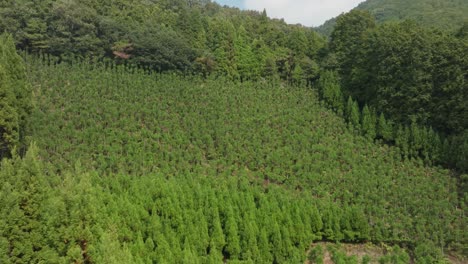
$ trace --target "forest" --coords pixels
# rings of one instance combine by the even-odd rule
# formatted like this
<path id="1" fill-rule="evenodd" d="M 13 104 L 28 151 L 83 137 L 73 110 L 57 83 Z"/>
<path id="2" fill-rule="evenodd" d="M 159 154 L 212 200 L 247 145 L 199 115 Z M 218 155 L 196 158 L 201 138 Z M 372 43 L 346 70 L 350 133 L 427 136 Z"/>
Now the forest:
<path id="1" fill-rule="evenodd" d="M 269 18 L 267 12 L 247 11 L 221 6 L 209 0 L 114 1 L 111 6 L 100 0 L 72 1 L 1 1 L 0 7 L 0 75 L 0 263 L 321 263 L 328 254 L 334 263 L 445 263 L 454 258 L 465 261 L 468 254 L 467 210 L 468 168 L 468 25 L 455 18 L 450 27 L 434 28 L 401 18 L 382 19 L 373 12 L 353 10 L 337 18 L 329 37 L 314 29 Z M 374 245 L 383 249 L 381 255 L 349 255 L 342 250 L 345 244 Z M 369 1 L 359 7 L 377 5 L 378 1 Z"/>
<path id="2" fill-rule="evenodd" d="M 468 3 L 463 0 L 414 0 L 410 1 L 398 0 L 366 0 L 353 9 L 370 12 L 375 17 L 378 22 L 382 23 L 392 21 L 396 22 L 407 19 L 411 20 L 425 27 L 432 27 L 447 31 L 456 32 L 463 24 L 468 22 L 466 15 L 468 11 Z M 317 28 L 317 31 L 329 37 L 336 23 L 336 18 L 332 18 Z"/>

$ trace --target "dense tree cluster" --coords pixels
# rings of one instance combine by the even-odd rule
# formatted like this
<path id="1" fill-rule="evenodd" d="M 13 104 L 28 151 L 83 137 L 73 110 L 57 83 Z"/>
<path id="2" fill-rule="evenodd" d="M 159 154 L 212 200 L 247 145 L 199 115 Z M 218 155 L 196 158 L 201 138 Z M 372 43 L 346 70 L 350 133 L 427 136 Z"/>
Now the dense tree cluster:
<path id="1" fill-rule="evenodd" d="M 25 120 L 31 109 L 31 91 L 26 76 L 25 68 L 21 57 L 17 54 L 13 40 L 10 35 L 4 34 L 0 36 L 0 127 L 0 160 L 5 157 L 9 157 L 12 153 L 21 150 L 25 134 L 24 135 Z"/>
<path id="2" fill-rule="evenodd" d="M 410 1 L 398 0 L 367 0 L 358 5 L 354 10 L 368 11 L 380 23 L 399 21 L 409 19 L 415 21 L 421 26 L 438 28 L 445 31 L 454 32 L 458 30 L 466 21 L 466 14 L 468 11 L 468 3 L 464 0 L 414 0 Z M 330 36 L 336 24 L 337 18 L 332 18 L 316 29 L 317 31 L 325 35 Z"/>
<path id="3" fill-rule="evenodd" d="M 361 120 L 364 133 L 372 139 L 383 138 L 389 143 L 393 142 L 405 151 L 407 156 L 417 156 L 466 172 L 467 151 L 462 148 L 467 145 L 466 136 L 468 125 L 468 60 L 468 43 L 461 30 L 458 35 L 450 35 L 438 30 L 425 29 L 409 21 L 376 26 L 374 19 L 368 13 L 361 11 L 353 11 L 338 18 L 336 27 L 331 36 L 328 58 L 336 58 L 338 63 L 330 64 L 328 59 L 323 61 L 323 66 L 331 71 L 335 70 L 340 74 L 334 78 L 336 84 L 319 87 L 322 91 L 333 90 L 335 94 L 344 94 L 337 100 L 333 100 L 333 105 L 347 106 L 347 119 L 356 126 L 356 118 L 351 118 L 351 105 L 343 99 L 351 96 L 361 108 L 364 116 Z M 375 130 L 379 127 L 389 132 L 385 135 L 378 135 Z M 324 94 L 323 99 L 328 102 L 332 101 Z M 390 131 L 393 124 L 393 137 Z M 324 75 L 325 79 L 329 79 L 328 75 Z"/>
<path id="4" fill-rule="evenodd" d="M 233 8 L 224 8 L 210 1 L 164 0 L 148 2 L 119 0 L 108 6 L 98 1 L 64 1 L 48 0 L 33 4 L 29 1 L 6 1 L 0 5 L 0 28 L 15 35 L 17 47 L 31 51 L 51 54 L 59 57 L 61 61 L 71 61 L 76 57 L 92 57 L 94 61 L 113 61 L 117 63 L 133 64 L 160 72 L 173 71 L 186 74 L 224 76 L 232 80 L 242 81 L 263 79 L 278 80 L 297 85 L 316 85 L 329 106 L 343 114 L 347 99 L 350 95 L 363 112 L 365 104 L 378 116 L 385 115 L 386 121 L 393 124 L 393 130 L 417 124 L 420 130 L 437 131 L 441 143 L 436 145 L 436 150 L 429 154 L 418 142 L 410 152 L 428 161 L 466 172 L 467 152 L 464 148 L 468 125 L 467 69 L 468 47 L 464 25 L 457 34 L 450 34 L 436 30 L 423 28 L 412 22 L 377 25 L 374 16 L 363 11 L 355 10 L 338 18 L 329 45 L 325 48 L 325 41 L 311 29 L 286 24 L 282 21 L 269 19 L 266 12 L 243 11 Z M 386 135 L 385 143 L 396 143 L 401 148 L 406 149 L 404 139 L 397 139 L 394 131 Z M 456 6 L 463 10 L 464 5 L 456 1 L 448 3 L 450 11 Z M 426 132 L 424 142 L 432 145 L 433 137 Z M 378 123 L 366 119 L 367 130 Z M 379 138 L 371 131 L 366 131 L 369 138 Z M 371 3 L 363 5 L 386 6 L 386 3 Z M 445 7 L 445 3 L 433 3 L 433 7 Z M 421 6 L 421 1 L 412 2 L 408 5 Z M 406 6 L 399 2 L 399 7 Z"/>
<path id="5" fill-rule="evenodd" d="M 33 145 L 23 159 L 17 157 L 1 162 L 0 179 L 3 183 L 0 194 L 2 205 L 0 209 L 0 262 L 5 263 L 149 263 L 223 263 L 224 259 L 230 263 L 303 263 L 311 241 L 325 239 L 332 241 L 359 241 L 369 236 L 367 223 L 358 221 L 364 218 L 361 211 L 354 207 L 340 207 L 331 202 L 292 193 L 279 186 L 264 187 L 252 184 L 247 178 L 231 177 L 216 181 L 201 175 L 185 174 L 167 179 L 161 174 L 149 174 L 141 177 L 119 174 L 103 177 L 97 173 L 86 173 L 78 161 L 73 169 L 62 175 L 47 173 L 47 166 L 37 156 L 37 148 Z M 356 263 L 357 257 L 346 257 L 338 247 L 329 247 L 335 263 Z M 409 263 L 404 261 L 394 262 L 392 258 L 408 255 L 397 247 L 386 256 L 381 258 L 381 263 Z M 315 246 L 308 254 L 309 260 L 322 257 Z"/>
<path id="6" fill-rule="evenodd" d="M 310 248 L 311 243 L 319 241 L 388 244 L 390 254 L 379 259 L 379 263 L 408 263 L 432 263 L 441 261 L 446 250 L 465 254 L 468 239 L 466 214 L 468 157 L 468 44 L 467 23 L 455 34 L 422 27 L 410 21 L 379 24 L 371 14 L 356 10 L 339 17 L 328 44 L 311 29 L 268 18 L 266 13 L 223 8 L 209 0 L 166 0 L 144 1 L 114 0 L 112 6 L 100 0 L 47 0 L 43 1 L 9 0 L 0 2 L 0 30 L 10 32 L 0 38 L 0 263 L 302 263 L 305 259 L 320 264 L 326 251 L 335 263 L 358 263 L 357 256 L 346 256 L 338 246 Z M 16 53 L 15 46 L 25 51 L 22 58 Z M 360 262 L 369 263 L 371 259 L 361 257 Z M 443 165 L 452 171 L 432 165 Z"/>
<path id="7" fill-rule="evenodd" d="M 232 8 L 223 8 L 217 4 L 207 0 L 176 0 L 140 1 L 116 0 L 110 4 L 100 1 L 62 1 L 54 0 L 34 1 L 22 0 L 20 1 L 3 1 L 0 5 L 0 30 L 12 33 L 16 39 L 18 48 L 35 52 L 41 52 L 58 56 L 65 60 L 71 55 L 75 56 L 114 59 L 121 62 L 133 63 L 159 71 L 173 71 L 206 75 L 211 73 L 226 76 L 238 80 L 281 77 L 288 81 L 307 82 L 317 77 L 317 67 L 316 56 L 318 51 L 326 42 L 311 29 L 300 26 L 289 26 L 284 21 L 268 19 L 266 12 L 242 11 Z"/>
<path id="8" fill-rule="evenodd" d="M 467 239 L 462 230 L 466 220 L 457 208 L 465 208 L 462 200 L 458 200 L 456 182 L 447 171 L 422 167 L 417 159 L 401 161 L 401 151 L 394 148 L 379 146 L 353 132 L 342 119 L 321 106 L 314 91 L 303 87 L 282 87 L 274 83 L 251 82 L 237 83 L 221 79 L 182 78 L 171 75 L 161 75 L 130 67 L 75 61 L 73 65 L 59 64 L 46 56 L 41 60 L 26 57 L 38 107 L 31 115 L 30 134 L 40 149 L 40 157 L 52 164 L 47 170 L 63 175 L 74 169 L 79 159 L 83 171 L 95 171 L 109 181 L 116 195 L 141 193 L 141 197 L 156 197 L 142 191 L 119 191 L 124 187 L 145 177 L 166 178 L 183 185 L 182 181 L 197 182 L 199 178 L 220 183 L 242 181 L 241 189 L 224 193 L 229 197 L 246 188 L 254 188 L 251 194 L 273 192 L 275 196 L 289 199 L 297 194 L 309 200 L 297 212 L 306 212 L 302 223 L 318 221 L 319 225 L 298 231 L 284 222 L 272 223 L 266 236 L 271 251 L 259 250 L 265 264 L 278 257 L 278 263 L 290 263 L 290 259 L 304 260 L 308 243 L 318 240 L 351 242 L 370 241 L 415 246 L 430 240 L 433 250 L 461 248 Z M 247 254 L 243 238 L 236 236 L 243 228 L 256 228 L 238 219 L 246 219 L 239 213 L 247 205 L 240 201 L 233 202 L 231 208 L 219 205 L 218 210 L 224 237 L 218 256 L 247 261 L 256 258 L 256 248 Z M 174 205 L 182 211 L 172 211 L 162 226 L 176 236 L 184 224 L 177 222 L 189 217 L 183 212 L 184 205 Z M 118 223 L 117 235 L 127 224 L 131 226 L 124 236 L 120 234 L 116 248 L 128 247 L 139 228 L 135 227 L 136 219 Z M 161 243 L 174 250 L 170 253 L 157 251 L 155 257 L 178 258 L 183 250 L 184 237 L 171 242 L 169 235 Z M 291 218 L 292 226 L 301 222 L 292 219 L 296 213 L 289 211 L 290 201 L 287 208 L 270 211 Z M 191 238 L 188 243 L 193 254 L 203 258 L 201 245 Z M 358 130 L 365 119 L 354 101 L 351 116 L 357 115 Z M 256 232 L 251 241 L 263 239 L 261 233 Z M 159 200 L 148 200 L 147 211 Z M 174 190 L 166 192 L 181 194 L 189 191 Z M 276 189 L 286 190 L 284 195 L 276 194 Z M 126 203 L 141 204 L 123 200 L 116 209 Z M 142 233 L 142 240 L 146 241 L 149 235 Z M 120 180 L 114 182 L 115 175 L 122 175 Z M 121 216 L 115 216 L 115 221 L 123 221 Z M 253 219 L 263 219 L 255 213 Z M 331 84 L 336 75 L 330 74 Z M 201 186 L 210 186 L 204 180 Z M 265 225 L 257 222 L 257 227 Z"/>

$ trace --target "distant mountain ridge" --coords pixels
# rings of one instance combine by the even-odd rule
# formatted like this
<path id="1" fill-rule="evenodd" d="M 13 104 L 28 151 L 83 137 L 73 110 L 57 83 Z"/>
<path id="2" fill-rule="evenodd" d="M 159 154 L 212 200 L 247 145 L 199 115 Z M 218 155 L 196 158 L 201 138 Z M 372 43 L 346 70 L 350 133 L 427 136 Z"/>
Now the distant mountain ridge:
<path id="1" fill-rule="evenodd" d="M 454 31 L 460 28 L 464 23 L 468 21 L 468 1 L 464 0 L 414 0 L 410 1 L 402 0 L 367 0 L 356 7 L 355 9 L 368 11 L 375 16 L 379 23 L 390 21 L 395 21 L 411 19 L 425 26 L 434 27 L 445 30 Z M 325 36 L 329 36 L 333 30 L 336 21 L 336 17 L 327 21 L 316 29 Z"/>

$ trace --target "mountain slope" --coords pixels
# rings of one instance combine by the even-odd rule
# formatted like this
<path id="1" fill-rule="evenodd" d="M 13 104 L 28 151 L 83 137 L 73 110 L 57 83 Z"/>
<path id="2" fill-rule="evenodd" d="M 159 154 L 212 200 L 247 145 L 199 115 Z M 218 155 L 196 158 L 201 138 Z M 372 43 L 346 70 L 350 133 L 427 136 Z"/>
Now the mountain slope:
<path id="1" fill-rule="evenodd" d="M 141 227 L 134 227 L 135 216 L 125 216 L 125 211 L 112 212 L 119 221 L 119 245 L 138 243 L 135 235 L 125 235 L 126 230 L 147 230 L 148 212 L 156 202 L 159 214 L 175 217 L 180 214 L 158 203 L 156 198 L 166 194 L 152 194 L 154 187 L 140 198 L 147 184 L 140 182 L 145 178 L 151 181 L 151 177 L 174 179 L 176 185 L 186 185 L 186 181 L 198 182 L 203 186 L 209 186 L 206 181 L 222 186 L 233 184 L 237 187 L 227 191 L 212 190 L 222 196 L 229 194 L 242 196 L 244 191 L 258 193 L 277 193 L 280 204 L 289 203 L 299 207 L 298 211 L 312 212 L 316 210 L 320 216 L 321 226 L 306 224 L 307 228 L 299 230 L 280 230 L 286 244 L 278 244 L 273 233 L 269 235 L 271 252 L 278 252 L 279 263 L 286 263 L 289 258 L 297 259 L 305 250 L 305 245 L 312 240 L 353 241 L 372 241 L 417 246 L 423 244 L 444 246 L 464 244 L 461 229 L 464 219 L 456 208 L 460 206 L 456 193 L 456 181 L 447 171 L 423 166 L 419 161 L 402 160 L 398 149 L 377 145 L 349 130 L 342 119 L 320 105 L 313 90 L 295 87 L 283 87 L 279 84 L 250 82 L 236 83 L 220 80 L 186 79 L 170 75 L 149 74 L 137 69 L 119 67 L 108 69 L 88 63 L 49 65 L 32 60 L 29 75 L 34 86 L 36 108 L 32 115 L 30 133 L 41 149 L 40 158 L 52 165 L 48 168 L 62 174 L 73 169 L 79 161 L 80 171 L 96 171 L 100 176 L 93 181 L 103 181 L 102 188 L 109 189 L 115 196 L 109 200 L 134 200 L 145 199 L 145 202 L 135 202 L 142 215 Z M 249 228 L 241 215 L 247 204 L 237 201 L 232 212 L 224 203 L 219 205 L 221 220 L 234 213 L 238 228 Z M 291 219 L 293 213 L 287 213 L 274 221 L 291 229 L 294 223 L 312 223 L 315 214 L 306 214 L 301 221 Z M 167 235 L 179 234 L 177 225 L 172 227 L 168 218 L 162 225 Z M 247 256 L 234 254 L 225 248 L 224 255 L 232 259 L 248 260 Z M 222 227 L 226 237 L 231 237 L 227 221 Z M 294 255 L 282 254 L 284 245 L 296 245 L 284 250 Z M 184 237 L 177 237 L 174 243 L 184 244 Z M 264 225 L 253 217 L 251 221 L 260 226 Z M 182 210 L 186 205 L 177 205 L 175 210 Z M 277 213 L 286 209 L 267 209 Z M 122 193 L 129 188 L 140 190 Z M 295 195 L 307 199 L 296 201 Z M 275 191 L 278 187 L 283 190 L 281 195 Z M 102 210 L 113 210 L 107 204 Z M 172 187 L 170 192 L 182 193 Z M 242 236 L 240 244 L 248 242 Z M 246 199 L 257 200 L 254 195 Z M 276 232 L 273 222 L 270 229 Z M 143 241 L 149 238 L 143 233 Z M 305 237 L 296 237 L 303 232 Z"/>
<path id="2" fill-rule="evenodd" d="M 288 81 L 292 79 L 292 69 L 302 69 L 304 79 L 309 82 L 317 77 L 317 53 L 325 44 L 325 40 L 310 28 L 288 25 L 283 21 L 268 18 L 266 14 L 255 11 L 242 11 L 237 8 L 223 7 L 209 0 L 160 0 L 156 1 L 138 0 L 113 0 L 111 5 L 102 1 L 73 1 L 45 0 L 35 3 L 28 1 L 0 1 L 0 32 L 12 33 L 18 48 L 36 53 L 45 53 L 60 57 L 64 61 L 69 61 L 71 57 L 90 57 L 134 64 L 162 72 L 175 72 L 207 75 L 211 74 L 228 76 L 232 79 L 257 79 L 276 76 Z"/>
<path id="3" fill-rule="evenodd" d="M 377 21 L 381 23 L 389 21 L 396 21 L 408 19 L 412 19 L 421 24 L 426 26 L 439 28 L 444 30 L 455 31 L 460 28 L 468 19 L 467 15 L 468 11 L 468 1 L 460 0 L 416 0 L 412 1 L 396 0 L 367 0 L 356 7 L 355 9 L 368 11 L 375 16 Z M 329 37 L 336 22 L 335 17 L 316 29 Z"/>

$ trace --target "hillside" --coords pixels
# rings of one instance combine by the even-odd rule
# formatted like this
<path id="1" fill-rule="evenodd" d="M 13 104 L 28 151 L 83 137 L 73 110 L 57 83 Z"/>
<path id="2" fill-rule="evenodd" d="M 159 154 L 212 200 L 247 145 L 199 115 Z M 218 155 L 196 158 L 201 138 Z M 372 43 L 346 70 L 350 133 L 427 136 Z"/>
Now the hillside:
<path id="1" fill-rule="evenodd" d="M 0 263 L 74 263 L 78 264 L 177 263 L 269 264 L 296 263 L 370 263 L 393 264 L 465 263 L 468 256 L 468 195 L 468 23 L 456 34 L 449 28 L 434 29 L 417 23 L 426 20 L 377 23 L 373 14 L 356 9 L 339 17 L 328 41 L 312 29 L 268 18 L 267 13 L 223 7 L 209 0 L 115 0 L 110 3 L 98 0 L 0 1 L 0 42 Z M 418 2 L 367 1 L 360 6 L 380 10 L 377 19 L 389 21 L 423 10 L 452 10 L 454 23 L 464 19 L 463 1 L 441 2 L 425 8 Z"/>
<path id="2" fill-rule="evenodd" d="M 407 19 L 413 20 L 424 26 L 431 27 L 435 27 L 444 30 L 454 32 L 461 28 L 468 19 L 467 15 L 468 11 L 468 2 L 463 0 L 416 0 L 412 1 L 396 0 L 368 0 L 356 6 L 355 10 L 360 10 L 369 11 L 376 19 L 380 23 L 391 21 L 399 21 Z M 316 29 L 325 36 L 330 36 L 336 22 L 336 18 L 332 18 Z"/>
<path id="3" fill-rule="evenodd" d="M 29 1 L 1 1 L 0 6 L 0 32 L 7 32 L 13 35 L 17 48 L 35 53 L 50 54 L 58 57 L 63 61 L 70 61 L 72 57 L 88 57 L 110 60 L 120 63 L 129 63 L 161 72 L 174 72 L 186 74 L 211 75 L 221 75 L 237 80 L 268 78 L 279 78 L 289 81 L 293 79 L 293 71 L 301 69 L 304 79 L 310 82 L 318 73 L 316 57 L 319 49 L 325 45 L 325 40 L 310 28 L 288 25 L 283 21 L 268 18 L 266 12 L 242 11 L 236 8 L 222 7 L 211 0 L 170 0 L 144 1 L 114 0 L 111 6 L 102 1 L 73 1 L 45 0 L 37 3 Z"/>
<path id="4" fill-rule="evenodd" d="M 455 181 L 447 171 L 422 166 L 419 162 L 404 160 L 396 149 L 377 145 L 349 131 L 343 120 L 319 104 L 315 92 L 304 88 L 283 87 L 277 83 L 254 82 L 242 84 L 219 80 L 205 80 L 156 74 L 119 66 L 112 69 L 94 64 L 75 62 L 74 66 L 28 59 L 28 75 L 33 86 L 34 106 L 29 123 L 30 140 L 37 143 L 38 153 L 33 146 L 23 161 L 4 161 L 1 174 L 5 193 L 16 192 L 10 186 L 20 186 L 32 180 L 26 171 L 34 172 L 36 180 L 22 187 L 29 191 L 17 195 L 42 201 L 22 216 L 44 226 L 29 232 L 34 237 L 29 254 L 20 249 L 30 244 L 18 241 L 12 254 L 27 254 L 32 261 L 48 255 L 56 259 L 102 263 L 103 259 L 126 259 L 128 263 L 145 263 L 151 260 L 171 263 L 177 259 L 189 258 L 204 263 L 218 263 L 223 258 L 258 263 L 295 263 L 303 261 L 311 242 L 323 240 L 349 242 L 373 241 L 415 247 L 421 252 L 416 257 L 437 257 L 440 247 L 458 247 L 464 240 L 462 229 L 465 223 L 456 193 Z M 18 221 L 24 208 L 11 205 L 1 207 L 4 222 Z M 19 214 L 9 214 L 15 207 Z M 13 257 L 2 256 L 7 262 Z M 41 242 L 40 236 L 49 238 Z"/>

